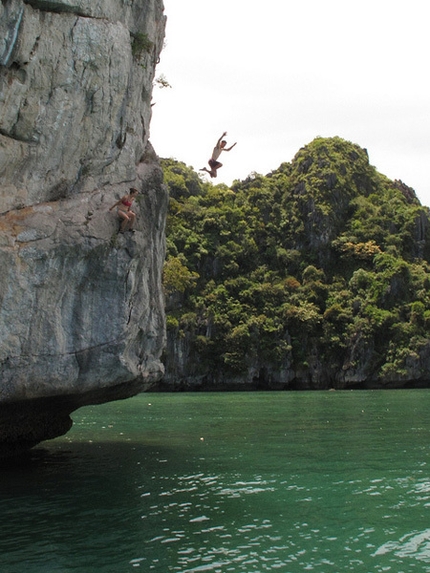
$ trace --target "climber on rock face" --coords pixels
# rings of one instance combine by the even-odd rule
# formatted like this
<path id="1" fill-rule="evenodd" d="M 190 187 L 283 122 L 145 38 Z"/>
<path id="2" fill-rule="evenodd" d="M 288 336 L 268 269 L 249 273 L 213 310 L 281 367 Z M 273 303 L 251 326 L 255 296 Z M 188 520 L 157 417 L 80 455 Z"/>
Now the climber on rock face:
<path id="1" fill-rule="evenodd" d="M 124 196 L 112 206 L 109 210 L 110 212 L 113 208 L 118 207 L 118 215 L 122 222 L 121 221 L 120 233 L 124 233 L 126 230 L 134 232 L 133 226 L 136 218 L 136 214 L 131 210 L 132 203 L 133 203 L 138 193 L 138 190 L 134 188 L 130 188 L 130 193 Z"/>
<path id="2" fill-rule="evenodd" d="M 226 147 L 227 143 L 223 138 L 227 135 L 227 132 L 224 132 L 217 142 L 213 150 L 212 155 L 208 162 L 210 170 L 205 167 L 199 170 L 206 171 L 212 178 L 217 177 L 217 170 L 223 165 L 218 160 L 219 156 L 221 155 L 222 151 L 229 151 L 237 144 L 235 143 L 229 148 Z"/>

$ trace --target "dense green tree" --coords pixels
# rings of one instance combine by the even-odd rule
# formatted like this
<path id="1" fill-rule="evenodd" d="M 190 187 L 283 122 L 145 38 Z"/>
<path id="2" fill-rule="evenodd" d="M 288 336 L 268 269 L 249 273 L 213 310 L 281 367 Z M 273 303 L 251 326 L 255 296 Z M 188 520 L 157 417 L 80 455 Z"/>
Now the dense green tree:
<path id="1" fill-rule="evenodd" d="M 167 227 L 167 253 L 165 276 L 168 316 L 167 380 L 181 380 L 187 384 L 199 377 L 207 386 L 240 381 L 259 387 L 316 387 L 389 384 L 430 380 L 430 263 L 429 210 L 420 204 L 413 190 L 399 181 L 390 181 L 369 164 L 367 152 L 355 144 L 336 138 L 317 138 L 298 152 L 293 160 L 265 176 L 254 174 L 243 181 L 235 181 L 231 188 L 206 182 L 191 168 L 175 160 L 161 160 L 171 199 Z"/>

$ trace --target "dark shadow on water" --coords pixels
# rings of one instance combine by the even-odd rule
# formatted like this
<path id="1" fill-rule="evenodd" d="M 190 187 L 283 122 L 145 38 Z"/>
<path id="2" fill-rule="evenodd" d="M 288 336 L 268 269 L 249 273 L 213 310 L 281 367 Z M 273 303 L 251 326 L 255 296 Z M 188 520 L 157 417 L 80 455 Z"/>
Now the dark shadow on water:
<path id="1" fill-rule="evenodd" d="M 26 452 L 0 461 L 0 475 L 4 474 L 8 472 L 20 471 L 24 472 L 27 471 L 31 472 L 48 465 L 53 466 L 57 466 L 67 462 L 75 454 L 68 449 L 60 451 L 51 451 L 43 447 L 39 447 Z"/>
<path id="2" fill-rule="evenodd" d="M 68 497 L 72 494 L 79 497 L 91 496 L 100 497 L 108 491 L 117 498 L 123 498 L 134 492 L 136 485 L 150 479 L 162 470 L 169 471 L 165 460 L 174 460 L 178 454 L 171 448 L 128 442 L 98 442 L 96 443 L 75 443 L 38 447 L 22 456 L 2 462 L 0 469 L 0 500 L 12 497 L 21 498 L 37 496 L 43 493 Z"/>
<path id="3" fill-rule="evenodd" d="M 0 510 L 2 517 L 0 528 L 0 555 L 9 568 L 0 570 L 9 572 L 21 570 L 33 572 L 49 571 L 62 572 L 74 570 L 82 572 L 105 571 L 112 570 L 100 567 L 99 559 L 105 559 L 118 571 L 125 570 L 125 565 L 135 554 L 135 548 L 141 544 L 141 538 L 146 536 L 146 521 L 142 519 L 153 500 L 143 495 L 153 487 L 161 467 L 168 474 L 168 464 L 164 460 L 172 458 L 171 449 L 128 442 L 62 443 L 58 445 L 52 444 L 34 449 L 25 456 L 11 460 L 0 468 Z M 51 566 L 42 567 L 51 556 L 57 562 Z M 23 557 L 26 561 L 23 569 Z"/>

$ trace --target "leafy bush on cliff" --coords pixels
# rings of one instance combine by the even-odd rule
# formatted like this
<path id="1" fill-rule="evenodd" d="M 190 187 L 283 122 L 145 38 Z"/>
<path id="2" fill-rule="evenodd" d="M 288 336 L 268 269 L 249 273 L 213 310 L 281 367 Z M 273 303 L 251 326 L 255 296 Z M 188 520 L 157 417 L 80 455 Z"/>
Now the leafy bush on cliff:
<path id="1" fill-rule="evenodd" d="M 161 160 L 171 197 L 167 228 L 167 257 L 165 275 L 170 340 L 187 339 L 188 365 L 181 375 L 208 376 L 212 380 L 254 377 L 262 387 L 281 379 L 294 387 L 342 387 L 368 381 L 390 383 L 411 378 L 430 378 L 424 362 L 430 353 L 429 333 L 430 319 L 430 262 L 429 211 L 419 203 L 413 190 L 380 174 L 369 164 L 367 152 L 355 144 L 336 138 L 317 138 L 298 152 L 293 160 L 265 176 L 256 174 L 229 187 L 205 182 L 190 168 L 175 160 Z M 174 375 L 176 356 L 167 356 L 167 370 Z"/>

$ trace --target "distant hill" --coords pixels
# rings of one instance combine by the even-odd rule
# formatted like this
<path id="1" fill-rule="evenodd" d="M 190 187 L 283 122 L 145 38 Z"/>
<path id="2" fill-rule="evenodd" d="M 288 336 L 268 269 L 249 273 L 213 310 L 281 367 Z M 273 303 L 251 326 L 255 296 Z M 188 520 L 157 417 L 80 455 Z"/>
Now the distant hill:
<path id="1" fill-rule="evenodd" d="M 167 228 L 167 257 L 164 273 L 167 307 L 168 344 L 165 357 L 166 373 L 163 386 L 170 389 L 307 389 L 424 386 L 430 384 L 430 209 L 421 205 L 413 189 L 399 181 L 391 181 L 369 164 L 366 150 L 340 138 L 318 138 L 298 151 L 293 161 L 264 176 L 255 174 L 228 187 L 204 182 L 193 169 L 178 161 L 162 159 L 165 180 L 171 194 Z"/>

